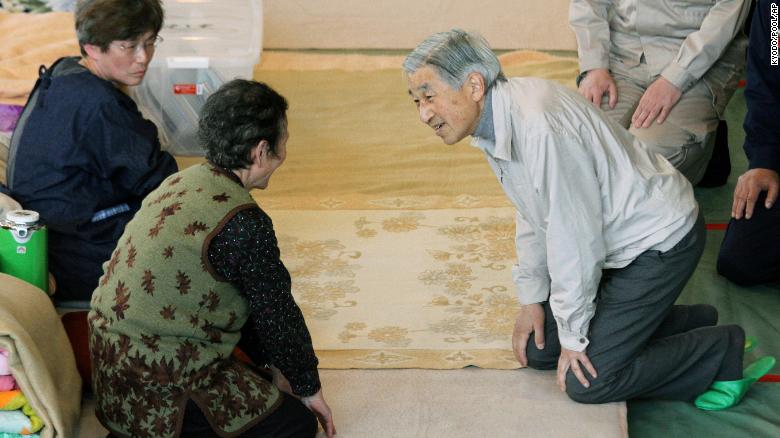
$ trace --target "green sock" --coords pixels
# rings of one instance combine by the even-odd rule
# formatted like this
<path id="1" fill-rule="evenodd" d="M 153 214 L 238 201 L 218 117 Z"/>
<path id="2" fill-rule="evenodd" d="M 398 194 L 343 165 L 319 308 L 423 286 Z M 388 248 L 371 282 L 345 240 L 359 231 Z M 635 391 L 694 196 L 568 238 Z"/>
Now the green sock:
<path id="1" fill-rule="evenodd" d="M 717 381 L 713 382 L 709 390 L 697 397 L 694 403 L 698 409 L 713 411 L 725 409 L 733 406 L 739 403 L 752 385 L 773 368 L 776 362 L 775 358 L 770 356 L 765 356 L 745 368 L 742 379 L 730 381 Z"/>

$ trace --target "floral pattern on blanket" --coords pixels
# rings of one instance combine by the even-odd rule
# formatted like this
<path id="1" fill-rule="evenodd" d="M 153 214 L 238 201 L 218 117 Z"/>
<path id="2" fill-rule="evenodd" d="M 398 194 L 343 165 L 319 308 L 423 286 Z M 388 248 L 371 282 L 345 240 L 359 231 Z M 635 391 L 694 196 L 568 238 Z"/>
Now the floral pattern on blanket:
<path id="1" fill-rule="evenodd" d="M 506 369 L 519 367 L 511 352 L 511 333 L 518 307 L 511 276 L 511 267 L 515 259 L 514 209 L 510 208 L 485 208 L 481 209 L 395 210 L 275 210 L 268 212 L 274 218 L 282 257 L 292 276 L 294 295 L 307 321 L 322 368 L 458 368 L 469 365 Z"/>
<path id="2" fill-rule="evenodd" d="M 293 280 L 293 286 L 298 295 L 298 303 L 307 318 L 326 320 L 337 314 L 339 309 L 357 306 L 356 295 L 359 291 L 353 281 L 360 266 L 356 263 L 361 257 L 360 251 L 350 251 L 339 241 L 334 239 L 322 240 L 303 240 L 288 236 L 279 236 L 280 250 L 287 256 L 286 263 Z"/>

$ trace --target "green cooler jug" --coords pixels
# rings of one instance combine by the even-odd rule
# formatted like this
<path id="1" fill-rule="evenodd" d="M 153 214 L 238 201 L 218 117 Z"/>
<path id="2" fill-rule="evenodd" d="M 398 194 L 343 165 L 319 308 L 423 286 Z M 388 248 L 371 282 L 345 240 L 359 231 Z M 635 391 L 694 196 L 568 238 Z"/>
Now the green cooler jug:
<path id="1" fill-rule="evenodd" d="M 5 221 L 0 222 L 0 271 L 28 282 L 48 293 L 47 229 L 39 221 L 39 215 L 36 211 L 24 210 L 14 210 L 6 213 Z"/>

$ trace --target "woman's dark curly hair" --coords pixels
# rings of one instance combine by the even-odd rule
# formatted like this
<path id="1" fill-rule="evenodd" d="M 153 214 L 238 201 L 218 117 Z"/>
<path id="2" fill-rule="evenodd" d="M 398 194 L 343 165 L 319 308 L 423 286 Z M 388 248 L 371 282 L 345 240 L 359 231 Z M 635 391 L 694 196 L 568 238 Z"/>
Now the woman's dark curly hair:
<path id="1" fill-rule="evenodd" d="M 104 52 L 108 50 L 111 41 L 136 40 L 149 31 L 156 36 L 162 28 L 164 17 L 164 12 L 160 0 L 80 0 L 77 5 L 75 13 L 75 24 L 78 40 L 82 55 L 87 56 L 83 45 L 88 44 L 98 46 Z"/>
<path id="2" fill-rule="evenodd" d="M 206 158 L 214 164 L 230 170 L 245 168 L 251 164 L 251 151 L 262 140 L 269 142 L 269 151 L 276 155 L 278 143 L 286 129 L 284 123 L 288 106 L 286 99 L 264 83 L 241 79 L 235 79 L 225 84 L 209 97 L 201 112 L 198 129 L 198 137 L 206 152 Z"/>

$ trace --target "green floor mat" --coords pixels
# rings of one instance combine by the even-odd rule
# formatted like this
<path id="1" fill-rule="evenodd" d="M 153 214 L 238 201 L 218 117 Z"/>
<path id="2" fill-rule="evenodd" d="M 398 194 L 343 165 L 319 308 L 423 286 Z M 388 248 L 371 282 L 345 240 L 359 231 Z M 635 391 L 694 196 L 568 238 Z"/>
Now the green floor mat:
<path id="1" fill-rule="evenodd" d="M 717 274 L 715 266 L 724 231 L 708 231 L 707 236 L 707 243 L 702 257 L 697 268 L 678 301 L 682 304 L 707 303 L 715 306 L 719 312 L 719 324 L 738 324 L 745 330 L 746 334 L 755 337 L 759 345 L 745 356 L 746 364 L 763 355 L 773 355 L 780 359 L 780 285 L 769 285 L 750 287 L 740 287 Z M 780 374 L 780 364 L 771 373 Z"/>
<path id="2" fill-rule="evenodd" d="M 777 408 L 780 404 L 780 383 L 757 383 L 738 406 L 722 411 L 700 411 L 692 403 L 665 401 L 630 401 L 628 407 L 629 435 L 633 438 L 698 438 L 775 437 L 780 436 L 780 423 L 778 419 Z"/>
<path id="3" fill-rule="evenodd" d="M 780 402 L 780 383 L 757 383 L 738 406 L 719 412 L 707 412 L 699 410 L 691 403 L 663 401 L 631 401 L 628 405 L 629 435 L 633 437 L 693 438 L 698 437 L 780 437 L 780 416 L 776 413 Z M 707 234 L 707 242 L 704 253 L 697 269 L 678 301 L 682 304 L 705 303 L 715 305 L 719 310 L 720 324 L 734 323 L 743 327 L 747 334 L 756 338 L 760 344 L 744 357 L 746 364 L 764 355 L 772 355 L 780 358 L 780 284 L 746 288 L 735 285 L 716 273 L 715 266 L 724 231 L 711 229 Z M 707 224 L 729 222 L 734 187 L 737 179 L 747 169 L 747 161 L 742 147 L 744 139 L 742 124 L 745 113 L 745 103 L 742 90 L 738 90 L 724 114 L 729 126 L 729 147 L 731 156 L 732 170 L 728 183 L 722 187 L 706 189 L 697 188 L 695 191 Z M 780 375 L 780 366 L 776 366 L 772 373 Z"/>

